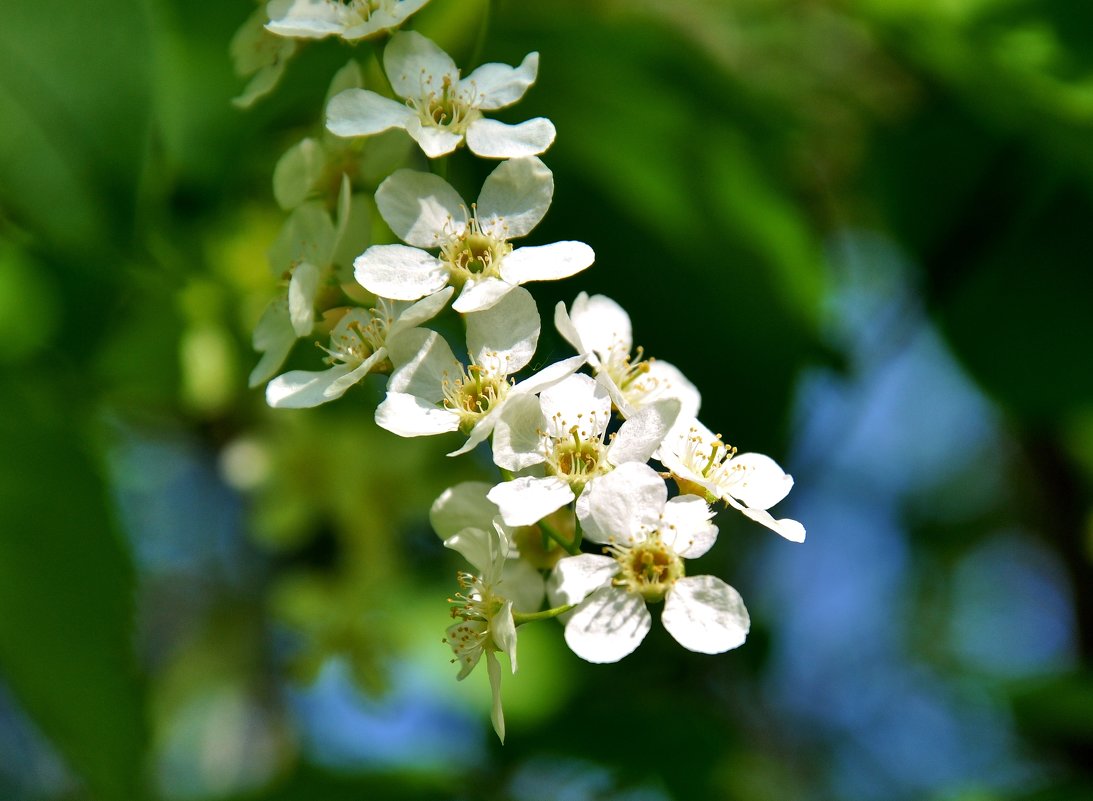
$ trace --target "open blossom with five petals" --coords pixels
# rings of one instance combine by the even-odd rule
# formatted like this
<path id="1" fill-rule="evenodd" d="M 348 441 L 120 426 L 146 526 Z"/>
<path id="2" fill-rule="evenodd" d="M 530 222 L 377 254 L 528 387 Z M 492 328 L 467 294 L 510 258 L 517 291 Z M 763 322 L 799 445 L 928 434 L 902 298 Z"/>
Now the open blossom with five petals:
<path id="1" fill-rule="evenodd" d="M 525 289 L 518 288 L 488 310 L 466 314 L 467 336 L 470 364 L 465 366 L 456 358 L 447 342 L 436 332 L 416 328 L 405 333 L 391 350 L 396 367 L 388 382 L 387 395 L 376 411 L 376 424 L 401 436 L 411 437 L 461 431 L 469 436 L 467 442 L 449 455 L 459 455 L 472 449 L 490 435 L 507 402 L 516 397 L 543 389 L 577 370 L 585 362 L 582 355 L 552 365 L 516 385 L 510 377 L 529 363 L 534 353 L 540 330 L 540 322 L 533 298 Z"/>
<path id="2" fill-rule="evenodd" d="M 527 471 L 531 473 L 497 485 L 488 495 L 497 504 L 506 523 L 514 526 L 531 525 L 579 497 L 578 510 L 589 489 L 599 478 L 627 462 L 647 462 L 669 431 L 679 413 L 679 401 L 668 399 L 649 405 L 624 422 L 614 437 L 608 442 L 607 430 L 611 415 L 611 400 L 601 383 L 584 374 L 574 374 L 541 392 L 538 398 L 528 395 L 512 399 L 500 416 L 494 433 L 493 454 L 496 465 L 511 471 Z"/>
<path id="3" fill-rule="evenodd" d="M 793 485 L 793 479 L 770 457 L 757 453 L 738 454 L 735 448 L 727 445 L 700 422 L 681 418 L 661 448 L 658 457 L 676 481 L 681 491 L 720 500 L 793 542 L 803 542 L 806 535 L 805 527 L 797 521 L 787 518 L 775 519 L 767 510 L 786 497 Z"/>
<path id="4" fill-rule="evenodd" d="M 700 403 L 700 394 L 693 384 L 674 366 L 662 360 L 642 358 L 643 352 L 640 346 L 632 356 L 633 339 L 630 317 L 616 302 L 602 295 L 589 296 L 581 291 L 568 313 L 563 302 L 556 304 L 555 325 L 560 334 L 579 352 L 589 354 L 589 362 L 598 376 L 603 376 L 604 385 L 622 416 L 629 417 L 647 404 L 666 398 L 675 398 L 681 402 L 681 416 L 690 417 L 697 415 Z"/>
<path id="5" fill-rule="evenodd" d="M 389 346 L 406 332 L 435 316 L 444 306 L 451 295 L 451 290 L 445 290 L 413 304 L 379 299 L 377 307 L 370 309 L 355 308 L 347 311 L 332 329 L 326 360 L 331 367 L 322 371 L 291 371 L 275 378 L 267 385 L 266 398 L 270 406 L 276 408 L 310 408 L 338 398 L 370 372 L 383 368 L 392 369 L 388 358 Z"/>
<path id="6" fill-rule="evenodd" d="M 283 37 L 315 39 L 336 35 L 348 41 L 360 40 L 400 26 L 408 17 L 426 4 L 428 0 L 313 0 L 272 0 L 267 5 L 268 23 L 266 27 L 269 31 Z"/>
<path id="7" fill-rule="evenodd" d="M 703 499 L 690 494 L 669 499 L 666 484 L 648 464 L 624 464 L 592 486 L 586 503 L 578 511 L 586 540 L 603 544 L 608 555 L 585 554 L 564 558 L 557 564 L 547 587 L 551 605 L 579 604 L 566 621 L 565 639 L 575 654 L 593 663 L 616 662 L 636 649 L 651 628 L 651 617 L 646 604 L 663 600 L 662 624 L 683 647 L 701 653 L 720 653 L 743 645 L 751 623 L 738 591 L 714 576 L 685 576 L 684 559 L 702 556 L 714 543 L 718 530 L 710 522 L 713 513 Z"/>
<path id="8" fill-rule="evenodd" d="M 488 158 L 512 158 L 542 154 L 555 139 L 555 129 L 549 119 L 539 117 L 512 126 L 483 116 L 482 112 L 501 109 L 516 103 L 536 80 L 539 53 L 528 54 L 517 68 L 495 63 L 483 64 L 464 79 L 452 58 L 426 37 L 411 31 L 395 33 L 383 53 L 384 68 L 394 92 L 406 101 L 400 102 L 365 89 L 350 89 L 334 97 L 327 109 L 327 128 L 337 136 L 347 137 L 372 135 L 393 128 L 402 128 L 417 142 L 428 157 L 435 158 L 451 153 L 465 141 L 469 149 L 478 156 Z"/>
<path id="9" fill-rule="evenodd" d="M 396 235 L 409 245 L 375 245 L 354 261 L 356 279 L 367 290 L 379 296 L 403 300 L 416 300 L 451 284 L 461 291 L 452 307 L 461 314 L 486 309 L 526 282 L 566 278 L 590 266 L 595 255 L 587 244 L 571 241 L 513 249 L 510 240 L 526 236 L 541 220 L 550 206 L 554 187 L 552 172 L 536 157 L 504 161 L 486 178 L 476 204 L 469 208 L 450 185 L 437 175 L 400 169 L 383 181 L 375 196 L 381 216 Z M 425 249 L 440 249 L 437 257 Z"/>
<path id="10" fill-rule="evenodd" d="M 445 638 L 460 665 L 458 680 L 465 679 L 485 654 L 493 698 L 491 717 L 497 735 L 504 742 L 505 726 L 500 695 L 501 667 L 496 651 L 506 652 L 513 674 L 517 671 L 516 628 L 513 612 L 536 612 L 541 605 L 544 593 L 542 576 L 527 563 L 510 557 L 514 552 L 505 530 L 496 523 L 485 528 L 468 527 L 445 539 L 444 544 L 462 554 L 477 572 L 461 572 L 457 575 L 461 590 L 450 599 L 452 616 L 460 620 L 447 629 Z M 434 517 L 438 503 L 442 507 L 448 500 L 446 492 L 434 505 Z"/>

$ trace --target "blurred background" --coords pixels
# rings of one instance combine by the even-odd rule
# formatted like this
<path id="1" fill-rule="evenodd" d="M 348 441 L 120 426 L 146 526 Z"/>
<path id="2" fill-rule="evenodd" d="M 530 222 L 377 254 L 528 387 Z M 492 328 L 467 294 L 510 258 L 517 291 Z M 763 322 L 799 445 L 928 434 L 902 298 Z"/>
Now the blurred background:
<path id="1" fill-rule="evenodd" d="M 611 295 L 633 315 L 636 343 L 679 366 L 703 391 L 702 419 L 740 449 L 770 453 L 797 479 L 780 512 L 807 525 L 807 543 L 794 546 L 736 514 L 721 514 L 719 544 L 691 570 L 719 575 L 743 593 L 754 623 L 745 647 L 714 658 L 681 650 L 657 624 L 641 649 L 616 666 L 590 666 L 571 654 L 553 622 L 521 629 L 519 673 L 503 680 L 509 739 L 502 748 L 489 727 L 485 670 L 458 684 L 442 637 L 458 559 L 440 545 L 425 516 L 433 497 L 458 479 L 491 479 L 488 454 L 447 461 L 456 439 L 399 440 L 371 422 L 384 383 L 377 377 L 320 410 L 274 412 L 248 384 L 251 330 L 278 285 L 265 257 L 285 217 L 270 191 L 274 163 L 301 137 L 317 135 L 326 85 L 348 58 L 372 59 L 371 51 L 327 40 L 300 48 L 277 91 L 244 112 L 230 105 L 247 81 L 233 73 L 228 42 L 255 7 L 246 1 L 110 0 L 51 9 L 30 0 L 5 0 L 0 45 L 0 797 L 6 801 L 437 799 L 681 801 L 691 799 L 1058 801 L 1093 798 L 1093 363 L 1093 270 L 1093 5 L 1067 0 L 501 0 L 478 49 L 485 0 L 435 0 L 412 21 L 457 58 L 516 63 L 531 49 L 543 54 L 539 83 L 505 118 L 551 117 L 559 137 L 545 157 L 558 185 L 552 210 L 528 243 L 582 239 L 598 252 L 595 268 L 568 281 L 532 286 L 545 320 L 542 357 L 569 355 L 549 326 L 551 307 L 583 290 Z M 452 182 L 471 198 L 488 168 L 459 153 Z"/>

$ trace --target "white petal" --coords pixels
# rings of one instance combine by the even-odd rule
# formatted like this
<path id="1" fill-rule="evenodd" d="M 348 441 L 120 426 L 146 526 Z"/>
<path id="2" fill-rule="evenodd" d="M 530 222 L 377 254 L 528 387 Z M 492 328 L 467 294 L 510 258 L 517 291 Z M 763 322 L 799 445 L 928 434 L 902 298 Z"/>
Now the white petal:
<path id="1" fill-rule="evenodd" d="M 411 305 L 399 314 L 391 324 L 386 335 L 387 340 L 396 337 L 405 330 L 419 325 L 431 319 L 442 310 L 451 296 L 454 292 L 454 288 L 449 286 Z"/>
<path id="2" fill-rule="evenodd" d="M 512 389 L 512 393 L 532 394 L 537 393 L 561 381 L 579 369 L 586 361 L 584 356 L 575 356 L 550 365 L 515 385 Z"/>
<path id="3" fill-rule="evenodd" d="M 733 482 L 725 487 L 728 493 L 751 508 L 763 510 L 768 509 L 786 497 L 793 486 L 793 478 L 787 475 L 775 461 L 769 457 L 758 453 L 744 453 L 733 457 L 729 464 L 733 471 Z"/>
<path id="4" fill-rule="evenodd" d="M 315 313 L 314 306 L 319 283 L 320 269 L 307 261 L 298 265 L 292 272 L 288 288 L 289 313 L 292 326 L 297 336 L 302 337 L 308 335 L 313 330 Z"/>
<path id="5" fill-rule="evenodd" d="M 500 467 L 512 471 L 521 470 L 543 462 L 544 458 L 541 452 L 541 438 L 538 432 L 542 429 L 543 419 L 538 397 L 528 394 L 511 395 L 505 403 L 495 426 L 492 446 L 494 462 Z"/>
<path id="6" fill-rule="evenodd" d="M 679 401 L 671 399 L 656 402 L 639 410 L 623 424 L 608 451 L 607 455 L 610 462 L 617 465 L 627 462 L 646 462 L 663 442 L 678 417 L 680 405 Z"/>
<path id="7" fill-rule="evenodd" d="M 542 246 L 518 248 L 506 256 L 501 265 L 501 276 L 510 283 L 522 284 L 532 281 L 555 280 L 565 278 L 585 269 L 593 263 L 595 256 L 591 248 L 584 243 L 572 241 L 564 241 Z"/>
<path id="8" fill-rule="evenodd" d="M 634 651 L 651 629 L 651 617 L 641 596 L 616 587 L 605 587 L 596 591 L 574 611 L 565 628 L 565 639 L 572 651 L 581 658 L 594 663 L 605 663 L 616 662 Z"/>
<path id="9" fill-rule="evenodd" d="M 716 540 L 718 529 L 710 521 L 714 513 L 704 499 L 694 495 L 681 495 L 673 498 L 665 505 L 660 526 L 661 540 L 680 556 L 689 559 L 696 558 L 706 553 Z"/>
<path id="10" fill-rule="evenodd" d="M 437 259 L 424 251 L 414 247 L 393 244 L 372 246 L 354 261 L 354 274 L 358 283 L 370 292 L 381 297 L 399 300 L 416 300 L 437 292 L 447 285 L 449 274 L 445 266 Z"/>
<path id="11" fill-rule="evenodd" d="M 541 407 L 546 423 L 546 434 L 557 439 L 569 439 L 572 427 L 577 426 L 582 439 L 593 439 L 604 432 L 610 419 L 611 402 L 603 388 L 587 375 L 577 373 L 567 377 L 558 383 L 542 391 L 540 395 Z"/>
<path id="12" fill-rule="evenodd" d="M 326 152 L 319 141 L 310 137 L 302 140 L 284 153 L 275 166 L 273 178 L 273 192 L 278 205 L 285 211 L 294 208 L 306 200 L 321 176 L 326 165 Z"/>
<path id="13" fill-rule="evenodd" d="M 366 20 L 358 24 L 347 26 L 340 36 L 347 41 L 355 41 L 389 29 L 397 27 L 409 16 L 426 4 L 430 0 L 398 0 L 390 10 L 382 5 L 371 13 Z"/>
<path id="14" fill-rule="evenodd" d="M 589 353 L 590 348 L 584 344 L 583 339 L 574 324 L 562 300 L 556 304 L 554 320 L 556 328 L 561 336 L 574 347 L 577 353 L 588 353 L 590 357 L 589 363 L 598 368 L 599 360 L 595 353 Z M 574 304 L 575 305 L 587 299 L 586 292 L 580 292 Z"/>
<path id="15" fill-rule="evenodd" d="M 458 456 L 469 452 L 487 439 L 494 429 L 505 404 L 504 399 L 490 410 L 487 414 L 476 421 L 468 435 L 468 439 L 463 445 L 447 454 L 450 457 Z"/>
<path id="16" fill-rule="evenodd" d="M 585 347 L 594 351 L 602 358 L 606 359 L 608 354 L 615 350 L 628 354 L 632 347 L 632 330 L 630 317 L 621 306 L 611 299 L 602 295 L 589 296 L 581 293 L 574 302 L 570 310 L 569 316 Z"/>
<path id="17" fill-rule="evenodd" d="M 492 526 L 493 519 L 498 513 L 497 507 L 485 497 L 493 485 L 484 482 L 467 481 L 455 485 L 445 490 L 431 506 L 429 516 L 433 529 L 443 541 L 468 527 L 486 530 Z"/>
<path id="18" fill-rule="evenodd" d="M 432 125 L 424 125 L 417 116 L 408 119 L 405 127 L 408 134 L 418 143 L 425 155 L 432 159 L 453 153 L 464 139 L 463 135 Z"/>
<path id="19" fill-rule="evenodd" d="M 535 157 L 507 160 L 498 165 L 485 180 L 477 202 L 478 217 L 484 228 L 500 238 L 509 239 L 521 237 L 530 232 L 541 220 L 549 208 L 554 193 L 554 182 L 552 173 L 541 160 Z"/>
<path id="20" fill-rule="evenodd" d="M 375 364 L 386 356 L 385 350 L 381 349 L 359 365 L 339 364 L 327 370 L 314 372 L 304 371 L 291 371 L 276 378 L 267 385 L 266 394 L 267 403 L 274 408 L 311 408 L 341 397 L 351 387 L 360 381 L 372 368 Z"/>
<path id="21" fill-rule="evenodd" d="M 503 713 L 501 695 L 501 666 L 493 652 L 486 652 L 487 667 L 492 693 L 491 720 L 494 730 L 503 745 L 505 734 L 505 723 Z"/>
<path id="22" fill-rule="evenodd" d="M 736 590 L 716 577 L 703 575 L 680 578 L 667 594 L 661 620 L 667 631 L 684 647 L 695 652 L 711 654 L 720 653 L 743 645 L 750 627 L 750 619 L 741 597 Z"/>
<path id="23" fill-rule="evenodd" d="M 588 512 L 594 524 L 585 526 L 587 518 L 581 521 L 587 538 L 595 542 L 607 542 L 609 537 L 625 545 L 642 540 L 656 528 L 668 497 L 665 481 L 648 465 L 631 462 L 623 465 L 591 482 L 589 486 Z"/>
<path id="24" fill-rule="evenodd" d="M 326 129 L 340 137 L 352 137 L 373 135 L 392 128 L 407 128 L 408 124 L 417 118 L 413 112 L 403 104 L 365 89 L 351 88 L 337 94 L 330 100 L 326 110 Z"/>
<path id="25" fill-rule="evenodd" d="M 594 591 L 608 585 L 619 569 L 618 561 L 611 557 L 594 554 L 581 554 L 561 559 L 555 566 L 547 583 L 548 596 L 551 607 L 578 604 Z"/>
<path id="26" fill-rule="evenodd" d="M 513 616 L 514 602 L 508 598 L 503 604 L 501 608 L 491 619 L 490 627 L 491 631 L 491 636 L 496 646 L 509 657 L 511 670 L 514 674 L 517 669 L 516 644 L 517 633 Z"/>
<path id="27" fill-rule="evenodd" d="M 552 144 L 557 133 L 552 122 L 546 118 L 538 117 L 521 123 L 512 125 L 485 118 L 474 121 L 468 127 L 465 134 L 467 146 L 477 156 L 485 158 L 510 159 L 534 156 L 544 153 Z"/>
<path id="28" fill-rule="evenodd" d="M 510 559 L 505 562 L 502 578 L 498 585 L 502 595 L 512 600 L 514 610 L 523 613 L 531 613 L 540 610 L 544 596 L 544 580 L 539 571 L 529 563 L 521 559 Z"/>
<path id="29" fill-rule="evenodd" d="M 432 338 L 439 335 L 429 329 L 417 328 L 411 328 L 403 331 L 394 337 L 388 337 L 386 345 L 388 352 L 388 356 L 394 366 L 395 370 L 419 358 L 422 351 L 432 344 Z M 389 379 L 387 388 L 391 388 Z"/>
<path id="30" fill-rule="evenodd" d="M 398 96 L 406 98 L 423 98 L 432 93 L 440 95 L 444 88 L 446 76 L 451 84 L 458 82 L 459 70 L 451 57 L 432 41 L 418 33 L 411 31 L 399 31 L 392 36 L 383 53 L 384 69 L 393 89 Z"/>
<path id="31" fill-rule="evenodd" d="M 443 540 L 445 547 L 457 551 L 476 569 L 477 573 L 481 575 L 491 567 L 494 557 L 493 547 L 490 540 L 493 528 L 491 520 L 486 529 L 474 527 L 467 527 Z"/>
<path id="32" fill-rule="evenodd" d="M 463 372 L 463 366 L 455 357 L 446 340 L 438 333 L 424 329 L 410 329 L 400 339 L 393 357 L 399 359 L 399 365 L 390 376 L 387 387 L 388 392 L 407 393 L 426 400 L 431 404 L 439 403 L 444 397 L 443 390 L 445 383 L 456 380 Z M 403 358 L 412 347 L 414 351 L 412 357 L 403 362 Z"/>
<path id="33" fill-rule="evenodd" d="M 263 353 L 258 363 L 253 369 L 249 377 L 248 385 L 253 388 L 272 377 L 281 366 L 295 343 L 297 338 L 290 321 L 286 295 L 281 295 L 267 305 L 253 332 L 252 343 L 255 350 Z"/>
<path id="34" fill-rule="evenodd" d="M 505 64 L 493 63 L 484 64 L 477 68 L 461 81 L 458 88 L 462 95 L 475 98 L 475 105 L 484 110 L 498 110 L 519 101 L 536 79 L 539 65 L 539 53 L 533 52 L 525 56 L 520 65 L 515 68 Z"/>
<path id="35" fill-rule="evenodd" d="M 508 293 L 488 309 L 467 314 L 465 319 L 467 328 L 467 345 L 470 356 L 476 364 L 486 367 L 496 374 L 509 375 L 518 371 L 529 363 L 534 355 L 540 332 L 540 319 L 534 299 L 528 291 L 518 287 Z"/>
<path id="36" fill-rule="evenodd" d="M 460 621 L 449 626 L 446 630 L 445 640 L 452 649 L 460 666 L 460 670 L 456 679 L 462 681 L 470 673 L 480 660 L 483 653 L 483 647 L 477 644 L 478 636 L 484 632 L 487 626 L 485 621 L 471 620 L 473 621 Z"/>
<path id="37" fill-rule="evenodd" d="M 459 430 L 459 416 L 451 413 L 413 395 L 389 392 L 386 398 L 377 408 L 375 417 L 377 425 L 400 436 L 406 437 L 427 436 Z"/>
<path id="38" fill-rule="evenodd" d="M 335 226 L 321 201 L 308 201 L 295 208 L 284 224 L 269 252 L 269 262 L 275 273 L 280 274 L 302 262 L 309 262 L 321 267 L 329 265 L 336 237 Z"/>
<path id="39" fill-rule="evenodd" d="M 522 477 L 499 484 L 490 491 L 487 497 L 497 505 L 505 523 L 512 526 L 531 525 L 574 500 L 574 495 L 568 484 L 553 476 L 544 478 Z"/>
<path id="40" fill-rule="evenodd" d="M 649 359 L 647 372 L 624 391 L 632 403 L 641 406 L 663 399 L 672 398 L 679 400 L 681 405 L 680 418 L 694 418 L 700 409 L 701 397 L 696 387 L 674 366 L 658 359 Z"/>
<path id="41" fill-rule="evenodd" d="M 746 508 L 727 500 L 746 516 L 755 521 L 769 528 L 791 542 L 804 542 L 806 535 L 806 531 L 803 525 L 797 521 L 789 518 L 776 519 L 766 510 Z"/>
<path id="42" fill-rule="evenodd" d="M 496 278 L 490 277 L 480 281 L 468 281 L 464 286 L 460 294 L 452 305 L 452 309 L 462 314 L 489 309 L 513 290 L 516 286 Z"/>
<path id="43" fill-rule="evenodd" d="M 449 236 L 462 230 L 466 220 L 466 206 L 460 196 L 444 179 L 430 173 L 402 169 L 393 173 L 381 183 L 376 193 L 376 203 L 382 217 L 395 234 L 406 243 L 423 248 L 439 247 Z"/>
<path id="44" fill-rule="evenodd" d="M 321 38 L 341 31 L 344 24 L 344 8 L 338 3 L 327 0 L 272 0 L 267 6 L 267 11 L 270 21 L 265 27 L 276 35 L 298 38 Z"/>

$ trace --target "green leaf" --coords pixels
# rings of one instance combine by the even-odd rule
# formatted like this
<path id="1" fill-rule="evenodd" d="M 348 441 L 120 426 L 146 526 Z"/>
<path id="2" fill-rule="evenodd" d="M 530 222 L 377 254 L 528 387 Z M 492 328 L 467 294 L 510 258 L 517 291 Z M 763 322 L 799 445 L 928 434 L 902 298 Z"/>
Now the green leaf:
<path id="1" fill-rule="evenodd" d="M 98 799 L 128 801 L 140 797 L 144 734 L 142 696 L 132 648 L 133 572 L 128 555 L 116 531 L 107 504 L 106 489 L 71 422 L 72 414 L 52 399 L 62 394 L 50 382 L 32 377 L 18 386 L 7 380 L 0 382 L 0 467 L 0 520 L 4 520 L 0 551 L 0 672 L 24 707 Z"/>

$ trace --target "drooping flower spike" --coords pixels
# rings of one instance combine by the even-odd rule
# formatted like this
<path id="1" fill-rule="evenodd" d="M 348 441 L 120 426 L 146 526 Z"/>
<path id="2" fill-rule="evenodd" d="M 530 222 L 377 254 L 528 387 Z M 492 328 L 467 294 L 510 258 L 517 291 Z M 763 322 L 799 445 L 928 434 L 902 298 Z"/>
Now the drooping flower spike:
<path id="1" fill-rule="evenodd" d="M 498 111 L 519 101 L 537 77 L 539 53 L 528 54 L 517 68 L 495 63 L 482 65 L 464 79 L 451 57 L 430 40 L 416 32 L 404 31 L 394 35 L 384 51 L 384 67 L 393 89 L 405 102 L 396 101 L 366 89 L 350 89 L 334 97 L 327 108 L 327 128 L 338 136 L 349 137 L 373 135 L 392 128 L 402 128 L 417 142 L 428 157 L 437 158 L 448 154 L 464 143 L 478 157 L 503 159 L 537 155 L 546 151 L 554 141 L 555 129 L 550 120 L 540 117 L 512 125 L 483 117 L 483 111 Z"/>

